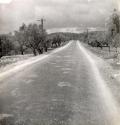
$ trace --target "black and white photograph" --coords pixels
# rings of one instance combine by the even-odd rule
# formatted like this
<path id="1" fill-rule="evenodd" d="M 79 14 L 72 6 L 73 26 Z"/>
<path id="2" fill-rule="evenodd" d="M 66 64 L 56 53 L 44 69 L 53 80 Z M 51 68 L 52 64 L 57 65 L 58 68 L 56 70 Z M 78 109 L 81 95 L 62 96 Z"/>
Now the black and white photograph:
<path id="1" fill-rule="evenodd" d="M 120 125 L 120 0 L 0 0 L 0 125 Z"/>

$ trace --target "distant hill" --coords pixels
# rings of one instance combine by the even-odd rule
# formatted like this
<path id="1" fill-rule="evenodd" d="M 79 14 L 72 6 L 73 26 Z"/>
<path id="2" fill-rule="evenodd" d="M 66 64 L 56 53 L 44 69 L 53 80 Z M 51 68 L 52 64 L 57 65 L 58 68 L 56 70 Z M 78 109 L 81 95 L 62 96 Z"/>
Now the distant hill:
<path id="1" fill-rule="evenodd" d="M 57 35 L 61 35 L 60 36 L 69 40 L 77 40 L 84 41 L 86 36 L 87 36 L 87 34 L 86 32 L 82 33 L 68 33 L 64 32 L 66 33 L 62 32 L 58 32 L 56 33 L 52 33 L 47 36 L 50 38 L 51 38 Z M 105 39 L 105 32 L 103 31 L 90 31 L 89 33 L 88 31 L 88 35 L 89 41 L 91 41 L 96 40 L 101 41 Z"/>
<path id="2" fill-rule="evenodd" d="M 105 31 L 92 31 L 94 32 L 89 32 L 88 37 L 90 42 L 91 41 L 96 40 L 101 41 L 105 40 L 106 35 L 105 37 Z"/>
<path id="3" fill-rule="evenodd" d="M 50 38 L 51 38 L 57 35 L 61 36 L 63 38 L 70 40 L 82 40 L 84 38 L 84 34 L 82 33 L 68 33 L 64 32 L 66 33 L 62 32 L 58 32 L 56 33 L 52 33 L 47 36 Z"/>

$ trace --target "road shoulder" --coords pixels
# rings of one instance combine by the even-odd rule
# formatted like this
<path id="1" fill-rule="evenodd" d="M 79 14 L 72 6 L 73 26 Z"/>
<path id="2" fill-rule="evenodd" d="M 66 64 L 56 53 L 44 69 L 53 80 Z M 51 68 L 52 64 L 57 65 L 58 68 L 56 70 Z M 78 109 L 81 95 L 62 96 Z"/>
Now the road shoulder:
<path id="1" fill-rule="evenodd" d="M 70 42 L 60 47 L 53 50 L 49 51 L 48 52 L 41 55 L 39 55 L 35 57 L 31 57 L 22 61 L 19 61 L 16 63 L 11 64 L 7 66 L 0 70 L 0 78 L 6 77 L 5 76 L 10 74 L 13 73 L 17 72 L 17 71 L 21 70 L 26 67 L 30 65 L 38 62 L 49 57 L 49 56 L 62 50 L 69 46 L 71 44 L 71 40 Z"/>
<path id="2" fill-rule="evenodd" d="M 117 74 L 119 70 L 117 69 L 116 71 L 114 67 L 112 67 L 110 60 L 106 60 L 105 57 L 104 59 L 102 55 L 96 53 L 96 51 L 91 49 L 88 45 L 84 44 L 83 44 L 85 48 L 89 51 L 91 55 L 94 59 L 96 61 L 97 67 L 98 67 L 101 74 L 103 78 L 106 82 L 107 85 L 115 98 L 117 101 L 119 105 L 120 103 L 120 83 L 119 79 L 120 81 L 119 77 L 115 77 L 115 74 Z"/>

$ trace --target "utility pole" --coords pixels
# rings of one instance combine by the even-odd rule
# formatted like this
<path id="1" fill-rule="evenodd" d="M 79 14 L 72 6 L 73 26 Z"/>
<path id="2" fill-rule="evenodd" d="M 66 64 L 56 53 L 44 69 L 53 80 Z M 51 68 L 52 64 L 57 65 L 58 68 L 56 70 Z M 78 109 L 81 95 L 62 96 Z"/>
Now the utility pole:
<path id="1" fill-rule="evenodd" d="M 105 22 L 104 29 L 105 27 L 104 32 L 104 40 L 106 40 L 107 30 L 107 20 L 105 18 Z"/>
<path id="2" fill-rule="evenodd" d="M 2 39 L 0 37 L 0 58 L 1 58 L 3 54 L 2 47 Z"/>
<path id="3" fill-rule="evenodd" d="M 87 27 L 87 34 L 86 35 L 87 39 L 87 43 L 89 43 L 89 31 Z"/>
<path id="4" fill-rule="evenodd" d="M 44 30 L 44 22 L 47 21 L 43 18 L 41 18 L 40 20 L 36 20 L 41 22 L 42 33 Z"/>

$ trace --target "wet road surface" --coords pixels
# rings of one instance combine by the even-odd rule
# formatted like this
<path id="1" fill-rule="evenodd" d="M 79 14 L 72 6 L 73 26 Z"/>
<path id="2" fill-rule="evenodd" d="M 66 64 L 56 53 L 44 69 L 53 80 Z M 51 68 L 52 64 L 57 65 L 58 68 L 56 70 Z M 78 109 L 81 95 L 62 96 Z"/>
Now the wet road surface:
<path id="1" fill-rule="evenodd" d="M 113 122 L 112 117 L 109 113 L 109 110 L 105 104 L 100 91 L 96 84 L 95 76 L 92 72 L 92 70 L 88 61 L 85 56 L 81 51 L 76 42 L 72 42 L 68 47 L 62 50 L 51 55 L 45 59 L 31 65 L 18 72 L 12 74 L 4 79 L 0 81 L 1 86 L 0 89 L 0 113 L 13 120 L 8 121 L 18 125 L 24 125 L 22 124 L 29 125 L 119 125 L 114 123 Z"/>

